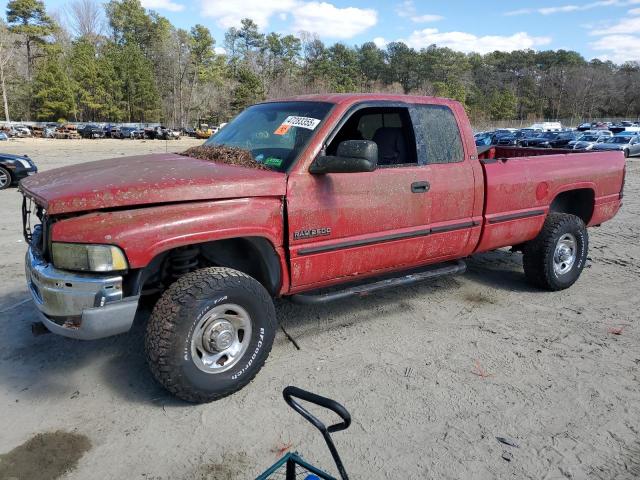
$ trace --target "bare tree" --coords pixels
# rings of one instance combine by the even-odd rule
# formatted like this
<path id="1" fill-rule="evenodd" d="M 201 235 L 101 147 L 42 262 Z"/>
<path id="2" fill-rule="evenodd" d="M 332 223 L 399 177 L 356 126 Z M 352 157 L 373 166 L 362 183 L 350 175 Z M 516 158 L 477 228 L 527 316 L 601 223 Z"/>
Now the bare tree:
<path id="1" fill-rule="evenodd" d="M 13 45 L 15 42 L 11 33 L 3 22 L 0 25 L 0 86 L 2 95 L 5 119 L 6 123 L 10 122 L 9 110 L 7 92 L 5 78 L 5 71 L 15 52 Z"/>
<path id="2" fill-rule="evenodd" d="M 80 37 L 84 36 L 90 38 L 95 39 L 104 33 L 105 23 L 103 15 L 103 8 L 99 2 L 95 0 L 74 0 L 68 4 L 67 14 L 69 18 L 70 27 L 74 34 Z"/>

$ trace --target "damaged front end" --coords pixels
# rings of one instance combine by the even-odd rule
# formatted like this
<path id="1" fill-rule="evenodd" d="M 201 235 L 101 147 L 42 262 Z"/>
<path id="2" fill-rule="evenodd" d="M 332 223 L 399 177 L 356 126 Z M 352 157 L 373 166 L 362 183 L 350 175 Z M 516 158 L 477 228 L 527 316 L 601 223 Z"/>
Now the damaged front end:
<path id="1" fill-rule="evenodd" d="M 106 337 L 126 332 L 131 328 L 137 311 L 139 296 L 124 297 L 122 272 L 89 273 L 71 271 L 54 267 L 52 259 L 51 229 L 53 222 L 42 207 L 25 195 L 23 201 L 22 209 L 23 231 L 25 239 L 29 246 L 25 261 L 25 271 L 28 288 L 41 315 L 41 320 L 49 331 L 68 337 L 87 340 Z"/>

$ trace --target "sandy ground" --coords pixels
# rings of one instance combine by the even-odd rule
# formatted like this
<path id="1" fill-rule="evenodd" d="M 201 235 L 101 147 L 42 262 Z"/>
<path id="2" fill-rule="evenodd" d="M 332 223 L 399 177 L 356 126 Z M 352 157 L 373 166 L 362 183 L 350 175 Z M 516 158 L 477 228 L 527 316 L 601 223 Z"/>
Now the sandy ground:
<path id="1" fill-rule="evenodd" d="M 496 479 L 640 479 L 640 331 L 638 323 L 640 274 L 640 160 L 628 162 L 625 206 L 613 221 L 591 231 L 590 261 L 579 282 L 568 291 L 553 294 L 534 290 L 524 282 L 520 255 L 501 250 L 471 259 L 465 275 L 387 292 L 376 296 L 311 308 L 278 303 L 278 317 L 300 346 L 299 352 L 280 332 L 268 362 L 252 384 L 235 395 L 209 405 L 193 406 L 174 400 L 153 381 L 144 364 L 140 324 L 129 334 L 94 342 L 73 341 L 52 335 L 32 337 L 29 324 L 37 318 L 24 286 L 19 193 L 14 188 L 0 193 L 0 455 L 0 477 L 28 478 L 19 472 L 26 441 L 47 451 L 46 439 L 72 434 L 81 439 L 82 450 L 57 449 L 58 463 L 42 461 L 43 478 L 54 478 L 62 467 L 68 479 L 250 479 L 276 460 L 279 450 L 290 446 L 311 461 L 335 471 L 319 434 L 284 405 L 280 391 L 289 383 L 338 399 L 353 413 L 353 427 L 334 436 L 352 479 Z M 179 142 L 21 140 L 0 144 L 1 151 L 30 154 L 43 170 L 69 164 L 125 154 L 182 149 L 198 142 L 187 140 Z M 495 436 L 511 437 L 520 448 L 501 445 Z M 505 451 L 512 455 L 511 462 L 502 458 Z"/>

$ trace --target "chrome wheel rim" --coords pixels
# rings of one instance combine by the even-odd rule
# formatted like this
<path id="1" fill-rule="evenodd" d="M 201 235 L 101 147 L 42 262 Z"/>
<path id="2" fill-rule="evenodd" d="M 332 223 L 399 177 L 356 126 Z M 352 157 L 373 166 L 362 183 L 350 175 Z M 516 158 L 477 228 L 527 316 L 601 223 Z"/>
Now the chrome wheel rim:
<path id="1" fill-rule="evenodd" d="M 9 178 L 8 174 L 4 171 L 0 170 L 0 188 L 4 187 L 8 184 L 9 180 Z"/>
<path id="2" fill-rule="evenodd" d="M 553 262 L 554 271 L 558 276 L 566 274 L 572 269 L 577 257 L 577 244 L 575 236 L 567 232 L 566 234 L 562 235 L 558 241 L 555 248 Z"/>
<path id="3" fill-rule="evenodd" d="M 237 364 L 247 350 L 251 337 L 252 328 L 250 316 L 245 309 L 235 304 L 224 304 L 217 306 L 210 310 L 200 319 L 193 332 L 191 339 L 191 354 L 193 363 L 203 372 L 213 374 L 225 372 Z"/>

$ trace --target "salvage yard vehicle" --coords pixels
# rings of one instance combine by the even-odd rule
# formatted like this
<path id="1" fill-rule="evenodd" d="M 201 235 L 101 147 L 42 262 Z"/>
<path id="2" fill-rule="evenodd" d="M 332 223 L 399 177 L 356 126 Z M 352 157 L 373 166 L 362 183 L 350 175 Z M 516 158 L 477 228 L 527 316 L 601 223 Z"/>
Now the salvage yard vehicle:
<path id="1" fill-rule="evenodd" d="M 587 226 L 597 226 L 612 218 L 621 207 L 625 164 L 622 152 L 587 153 L 492 146 L 478 150 L 464 109 L 458 102 L 441 98 L 397 95 L 346 94 L 305 96 L 267 102 L 249 107 L 204 144 L 226 154 L 216 161 L 169 153 L 103 160 L 48 171 L 21 181 L 24 235 L 30 246 L 26 258 L 26 280 L 45 327 L 53 332 L 77 339 L 95 339 L 130 331 L 140 303 L 157 298 L 146 328 L 145 348 L 149 366 L 157 380 L 176 396 L 191 402 L 208 402 L 228 395 L 247 385 L 265 363 L 278 329 L 273 297 L 286 297 L 301 304 L 318 304 L 465 271 L 464 257 L 508 246 L 523 253 L 525 278 L 543 290 L 561 290 L 574 285 L 586 264 L 588 250 Z"/>
<path id="2" fill-rule="evenodd" d="M 622 151 L 625 157 L 632 157 L 640 155 L 640 135 L 617 135 L 612 137 L 607 138 L 602 142 L 597 143 L 593 147 L 593 151 Z"/>
<path id="3" fill-rule="evenodd" d="M 21 156 L 17 155 L 0 153 L 0 190 L 7 189 L 13 184 L 15 184 L 24 178 L 37 173 L 38 169 L 32 159 L 25 155 Z"/>
<path id="4" fill-rule="evenodd" d="M 83 126 L 77 130 L 81 137 L 85 139 L 94 139 L 105 138 L 105 130 L 101 126 L 92 124 L 88 124 Z"/>
<path id="5" fill-rule="evenodd" d="M 576 150 L 592 150 L 594 145 L 600 142 L 603 142 L 608 137 L 600 135 L 593 133 L 587 132 L 579 137 L 575 140 L 571 141 L 567 144 L 567 148 L 570 148 Z"/>

